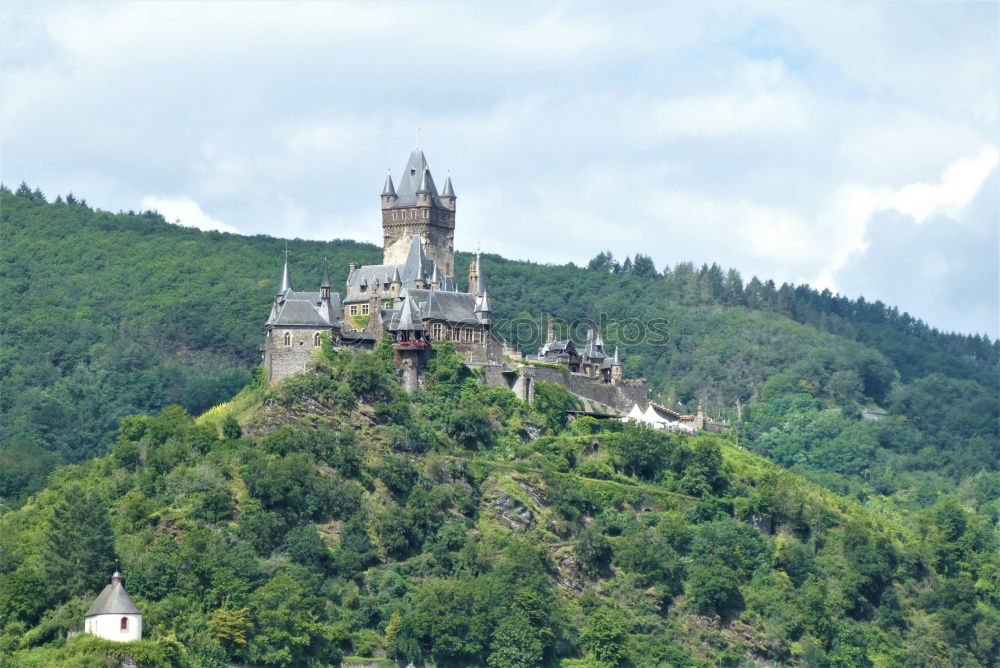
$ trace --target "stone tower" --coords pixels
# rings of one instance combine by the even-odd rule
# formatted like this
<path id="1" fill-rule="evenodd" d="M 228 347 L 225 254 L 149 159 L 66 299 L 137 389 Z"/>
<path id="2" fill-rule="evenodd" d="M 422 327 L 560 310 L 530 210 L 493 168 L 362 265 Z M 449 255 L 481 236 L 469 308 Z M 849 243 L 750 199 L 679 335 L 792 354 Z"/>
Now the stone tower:
<path id="1" fill-rule="evenodd" d="M 439 194 L 422 151 L 418 149 L 412 152 L 402 175 L 399 180 L 398 189 L 394 186 L 391 176 L 387 177 L 381 198 L 384 244 L 383 264 L 396 265 L 405 263 L 412 235 L 421 236 L 426 256 L 437 264 L 445 275 L 454 275 L 454 235 L 456 200 L 450 177 L 446 181 L 443 191 Z"/>

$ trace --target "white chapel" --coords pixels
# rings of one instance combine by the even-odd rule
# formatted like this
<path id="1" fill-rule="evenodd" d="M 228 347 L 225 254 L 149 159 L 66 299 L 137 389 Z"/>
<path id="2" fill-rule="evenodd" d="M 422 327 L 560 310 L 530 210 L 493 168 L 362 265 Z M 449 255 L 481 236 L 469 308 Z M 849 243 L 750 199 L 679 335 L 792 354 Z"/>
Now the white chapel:
<path id="1" fill-rule="evenodd" d="M 125 590 L 121 574 L 115 570 L 110 582 L 102 591 L 86 613 L 84 631 L 109 640 L 124 642 L 142 639 L 142 615 Z"/>

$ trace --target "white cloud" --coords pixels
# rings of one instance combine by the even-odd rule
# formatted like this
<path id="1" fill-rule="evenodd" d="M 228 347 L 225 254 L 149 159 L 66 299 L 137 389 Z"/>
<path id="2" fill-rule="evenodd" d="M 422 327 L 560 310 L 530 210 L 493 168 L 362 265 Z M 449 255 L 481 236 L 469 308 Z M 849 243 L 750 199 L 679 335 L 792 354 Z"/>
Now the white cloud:
<path id="1" fill-rule="evenodd" d="M 976 156 L 959 158 L 944 168 L 936 181 L 911 183 L 896 189 L 846 183 L 837 190 L 828 209 L 820 216 L 821 224 L 831 236 L 822 240 L 830 243 L 826 255 L 826 261 L 813 283 L 819 287 L 836 288 L 835 276 L 853 254 L 863 251 L 867 248 L 866 237 L 867 227 L 873 216 L 881 212 L 895 211 L 921 224 L 933 216 L 945 215 L 954 218 L 973 200 L 1000 159 L 1000 151 L 994 146 L 984 146 Z M 938 276 L 943 271 L 938 263 L 929 277 Z"/>
<path id="2" fill-rule="evenodd" d="M 998 129 L 997 4 L 859 4 L 732 3 L 721 1 L 651 5 L 349 2 L 325 3 L 24 3 L 12 10 L 15 27 L 29 26 L 12 69 L 0 67 L 0 128 L 5 182 L 29 181 L 50 195 L 71 192 L 109 210 L 127 209 L 152 192 L 184 195 L 154 198 L 165 215 L 202 228 L 237 220 L 242 232 L 305 237 L 380 240 L 378 197 L 386 169 L 404 165 L 417 123 L 438 183 L 450 168 L 459 196 L 457 244 L 544 262 L 586 261 L 604 247 L 618 254 L 650 253 L 659 266 L 680 261 L 714 262 L 781 282 L 819 277 L 825 285 L 843 284 L 877 299 L 887 277 L 857 270 L 880 212 L 901 212 L 930 229 L 945 214 L 954 226 L 984 225 L 964 207 L 994 162 Z M 942 295 L 940 300 L 920 302 L 921 318 L 954 320 L 956 295 Z M 942 261 L 922 260 L 930 277 L 968 256 L 956 247 Z M 963 295 L 981 300 L 996 302 L 996 287 L 970 280 Z M 873 282 L 862 286 L 846 281 L 848 270 Z"/>
<path id="3" fill-rule="evenodd" d="M 154 210 L 159 212 L 170 222 L 177 222 L 182 225 L 208 231 L 213 230 L 231 233 L 238 233 L 235 228 L 209 216 L 195 200 L 182 197 L 175 198 L 165 197 L 146 196 L 141 199 L 140 207 L 144 210 Z"/>

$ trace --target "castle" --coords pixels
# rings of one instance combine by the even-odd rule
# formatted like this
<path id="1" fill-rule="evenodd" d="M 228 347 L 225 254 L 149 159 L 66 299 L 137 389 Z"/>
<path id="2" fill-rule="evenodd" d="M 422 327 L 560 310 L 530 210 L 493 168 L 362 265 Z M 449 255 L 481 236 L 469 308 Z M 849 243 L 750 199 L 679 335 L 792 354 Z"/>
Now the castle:
<path id="1" fill-rule="evenodd" d="M 455 280 L 454 237 L 457 198 L 450 176 L 439 194 L 422 150 L 413 150 L 397 186 L 388 175 L 380 197 L 383 235 L 383 264 L 349 267 L 344 294 L 330 290 L 329 267 L 325 268 L 318 292 L 295 292 L 286 258 L 279 288 L 266 323 L 262 357 L 268 380 L 275 384 L 292 374 L 310 370 L 323 335 L 329 332 L 333 346 L 370 348 L 386 334 L 391 335 L 401 382 L 408 391 L 420 387 L 422 366 L 433 341 L 450 341 L 469 367 L 479 369 L 484 382 L 513 389 L 523 400 L 531 401 L 536 380 L 558 383 L 580 398 L 588 411 L 623 414 L 636 404 L 647 406 L 647 387 L 644 379 L 624 379 L 618 350 L 606 354 L 600 332 L 590 330 L 582 354 L 571 340 L 556 341 L 550 324 L 547 341 L 535 356 L 525 359 L 506 345 L 492 330 L 492 310 L 487 281 L 479 255 L 469 264 L 467 291 L 458 291 Z"/>

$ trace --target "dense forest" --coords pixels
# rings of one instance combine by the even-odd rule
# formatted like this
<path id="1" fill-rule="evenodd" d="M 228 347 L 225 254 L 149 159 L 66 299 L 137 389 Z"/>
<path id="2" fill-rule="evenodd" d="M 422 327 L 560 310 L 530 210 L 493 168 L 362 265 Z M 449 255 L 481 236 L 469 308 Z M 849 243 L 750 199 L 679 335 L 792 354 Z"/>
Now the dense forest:
<path id="1" fill-rule="evenodd" d="M 436 351 L 429 391 L 406 395 L 397 386 L 382 352 L 347 358 L 326 347 L 318 371 L 268 390 L 255 370 L 263 323 L 279 277 L 286 241 L 180 228 L 152 212 L 111 214 L 69 195 L 50 201 L 24 184 L 14 192 L 0 187 L 0 333 L 0 656 L 14 656 L 14 665 L 96 664 L 112 650 L 91 638 L 64 639 L 120 557 L 128 587 L 145 613 L 150 639 L 136 649 L 149 663 L 327 665 L 343 653 L 429 659 L 442 666 L 740 665 L 747 661 L 828 665 L 990 665 L 998 656 L 1000 577 L 997 549 L 1000 514 L 1000 341 L 940 332 L 884 304 L 741 276 L 715 266 L 658 268 L 642 254 L 619 261 L 601 250 L 586 267 L 540 265 L 483 256 L 498 331 L 523 352 L 537 347 L 551 318 L 561 333 L 580 338 L 596 322 L 608 345 L 621 345 L 627 375 L 647 377 L 658 400 L 680 410 L 699 404 L 733 426 L 724 436 L 685 437 L 586 419 L 566 424 L 573 399 L 555 387 L 541 388 L 532 406 L 478 384 L 446 348 Z M 381 249 L 353 241 L 287 241 L 295 286 L 315 285 L 327 261 L 334 276 L 351 262 L 377 263 Z"/>
<path id="2" fill-rule="evenodd" d="M 601 666 L 738 666 L 750 663 L 801 663 L 812 666 L 974 666 L 995 661 L 1000 635 L 1000 563 L 996 549 L 997 475 L 981 475 L 961 490 L 912 515 L 911 527 L 837 496 L 716 435 L 688 436 L 587 417 L 566 423 L 575 399 L 560 387 L 541 385 L 531 407 L 508 391 L 482 386 L 446 343 L 437 345 L 428 368 L 428 390 L 407 394 L 398 386 L 388 343 L 369 353 L 338 352 L 326 342 L 316 370 L 268 390 L 261 375 L 235 399 L 194 420 L 178 405 L 155 416 L 126 417 L 110 454 L 53 473 L 45 490 L 0 518 L 0 649 L 12 666 L 104 665 L 105 657 L 127 653 L 144 665 L 336 665 L 342 658 L 382 656 L 452 666 L 595 668 Z M 145 639 L 124 647 L 87 635 L 65 640 L 113 566 L 112 554 L 119 557 L 128 589 L 144 611 Z"/>

